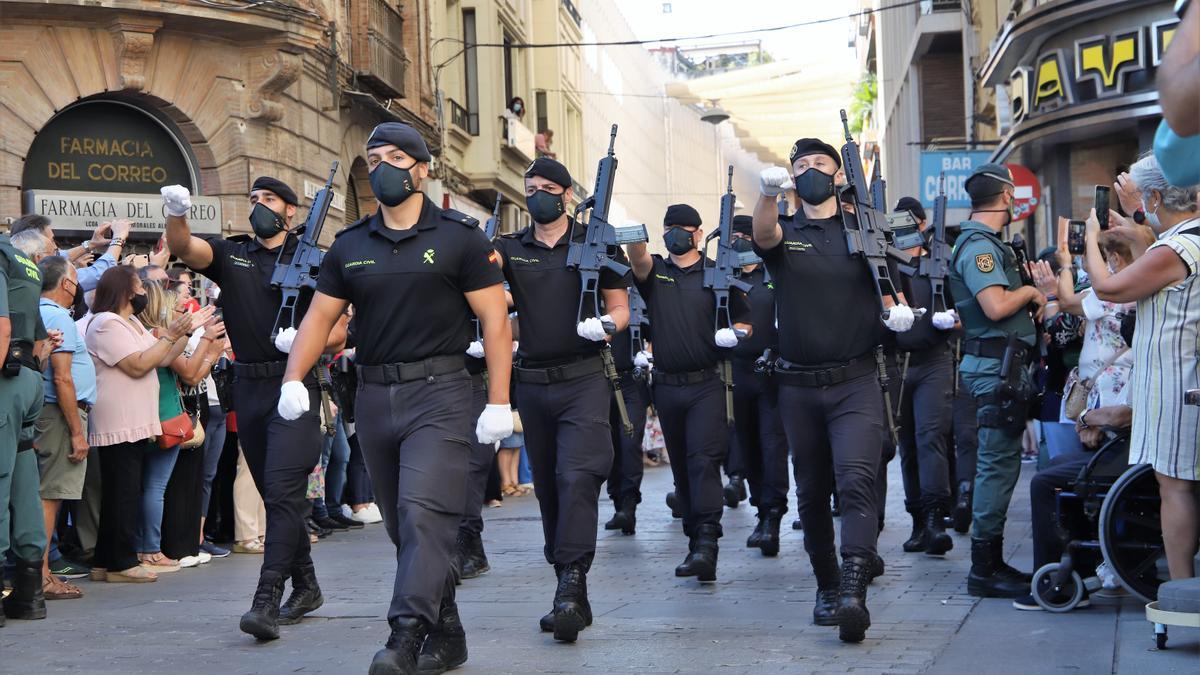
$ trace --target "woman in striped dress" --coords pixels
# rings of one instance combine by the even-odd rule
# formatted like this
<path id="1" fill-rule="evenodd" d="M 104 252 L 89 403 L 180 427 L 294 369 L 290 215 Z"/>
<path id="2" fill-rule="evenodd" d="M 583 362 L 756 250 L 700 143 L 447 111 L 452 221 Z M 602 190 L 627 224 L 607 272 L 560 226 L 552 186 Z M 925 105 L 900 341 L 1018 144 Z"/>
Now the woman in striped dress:
<path id="1" fill-rule="evenodd" d="M 1139 259 L 1117 274 L 1109 274 L 1097 245 L 1099 230 L 1094 211 L 1088 222 L 1086 264 L 1096 297 L 1111 302 L 1137 302 L 1137 322 L 1132 349 L 1134 356 L 1130 396 L 1134 415 L 1129 459 L 1132 464 L 1151 463 L 1160 487 L 1163 538 L 1171 579 L 1191 578 L 1200 530 L 1200 407 L 1184 405 L 1184 391 L 1200 388 L 1200 209 L 1197 203 L 1197 186 L 1182 188 L 1168 185 L 1153 154 L 1144 156 L 1130 169 L 1131 177 L 1141 191 L 1142 209 L 1159 240 Z"/>

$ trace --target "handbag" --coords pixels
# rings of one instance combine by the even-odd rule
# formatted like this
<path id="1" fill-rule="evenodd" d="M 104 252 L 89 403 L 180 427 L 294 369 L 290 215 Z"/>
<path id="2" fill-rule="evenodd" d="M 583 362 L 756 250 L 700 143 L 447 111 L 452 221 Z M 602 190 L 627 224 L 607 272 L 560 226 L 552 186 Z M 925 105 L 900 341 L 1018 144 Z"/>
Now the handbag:
<path id="1" fill-rule="evenodd" d="M 1086 411 L 1089 394 L 1095 383 L 1094 378 L 1082 379 L 1078 377 L 1078 366 L 1072 370 L 1066 385 L 1063 396 L 1064 400 L 1064 412 L 1066 417 L 1071 420 L 1076 420 Z M 1099 375 L 1114 364 L 1129 348 L 1125 347 L 1112 355 L 1095 374 Z"/>
<path id="2" fill-rule="evenodd" d="M 198 415 L 195 421 L 188 412 L 176 382 L 176 390 L 182 412 L 172 417 L 160 422 L 162 433 L 158 436 L 157 443 L 160 449 L 168 449 L 178 446 L 186 448 L 193 448 L 198 446 L 193 442 L 199 432 L 200 438 L 199 443 L 203 443 L 203 429 L 199 427 Z"/>

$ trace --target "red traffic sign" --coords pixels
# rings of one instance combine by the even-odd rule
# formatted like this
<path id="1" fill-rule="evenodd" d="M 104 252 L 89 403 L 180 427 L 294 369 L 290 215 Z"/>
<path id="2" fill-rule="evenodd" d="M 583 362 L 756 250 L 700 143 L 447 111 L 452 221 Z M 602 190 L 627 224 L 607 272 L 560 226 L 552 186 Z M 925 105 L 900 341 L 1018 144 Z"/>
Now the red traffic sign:
<path id="1" fill-rule="evenodd" d="M 1014 209 L 1013 222 L 1026 219 L 1033 213 L 1040 201 L 1040 184 L 1035 174 L 1027 168 L 1018 164 L 1008 163 L 1007 167 L 1011 172 L 1014 182 Z"/>

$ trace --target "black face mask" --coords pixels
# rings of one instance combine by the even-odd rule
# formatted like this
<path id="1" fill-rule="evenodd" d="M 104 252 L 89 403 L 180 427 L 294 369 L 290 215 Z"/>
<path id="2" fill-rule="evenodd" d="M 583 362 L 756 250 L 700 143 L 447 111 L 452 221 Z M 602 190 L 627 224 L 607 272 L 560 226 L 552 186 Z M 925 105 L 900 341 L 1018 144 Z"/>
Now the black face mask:
<path id="1" fill-rule="evenodd" d="M 148 296 L 143 293 L 141 294 L 136 294 L 131 298 L 132 311 L 134 315 L 141 314 L 146 309 L 148 302 Z"/>
<path id="2" fill-rule="evenodd" d="M 73 308 L 78 307 L 84 304 L 84 292 L 78 281 L 73 281 L 74 285 L 74 291 L 71 305 Z"/>
<path id="3" fill-rule="evenodd" d="M 663 238 L 667 249 L 671 254 L 678 255 L 683 255 L 695 249 L 695 244 L 693 238 L 693 233 L 688 231 L 681 227 L 673 227 L 666 231 Z"/>
<path id="4" fill-rule="evenodd" d="M 822 204 L 835 195 L 834 176 L 814 168 L 810 168 L 793 178 L 797 195 L 806 203 L 812 206 Z"/>
<path id="5" fill-rule="evenodd" d="M 736 252 L 741 253 L 749 252 L 753 250 L 753 244 L 749 239 L 739 238 L 734 238 L 731 244 L 731 248 Z"/>
<path id="6" fill-rule="evenodd" d="M 285 228 L 284 221 L 277 213 L 262 203 L 256 203 L 249 217 L 254 234 L 260 239 L 266 240 L 275 236 Z"/>
<path id="7" fill-rule="evenodd" d="M 409 169 L 397 167 L 383 160 L 370 174 L 369 181 L 373 193 L 380 202 L 386 206 L 393 207 L 400 205 L 415 193 L 414 181 Z"/>
<path id="8" fill-rule="evenodd" d="M 565 211 L 563 200 L 563 195 L 555 195 L 543 190 L 536 190 L 534 194 L 526 197 L 526 204 L 532 218 L 538 224 L 548 224 L 557 220 Z"/>

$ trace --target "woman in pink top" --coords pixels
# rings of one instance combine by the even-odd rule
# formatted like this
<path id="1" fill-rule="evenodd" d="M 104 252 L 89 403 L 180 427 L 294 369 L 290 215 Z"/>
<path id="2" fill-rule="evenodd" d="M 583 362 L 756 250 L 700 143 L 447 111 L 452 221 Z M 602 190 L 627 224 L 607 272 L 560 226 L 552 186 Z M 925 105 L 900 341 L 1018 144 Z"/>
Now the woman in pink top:
<path id="1" fill-rule="evenodd" d="M 154 368 L 168 365 L 183 352 L 188 334 L 194 329 L 192 314 L 179 317 L 157 339 L 133 315 L 145 307 L 146 295 L 134 268 L 119 265 L 105 271 L 98 284 L 92 308 L 93 315 L 85 328 L 85 342 L 96 367 L 98 396 L 89 418 L 89 443 L 99 454 L 102 483 L 101 513 L 92 578 L 114 582 L 147 582 L 156 580 L 156 574 L 140 567 L 134 544 L 138 531 L 143 457 L 161 431 L 158 415 L 158 379 Z"/>

